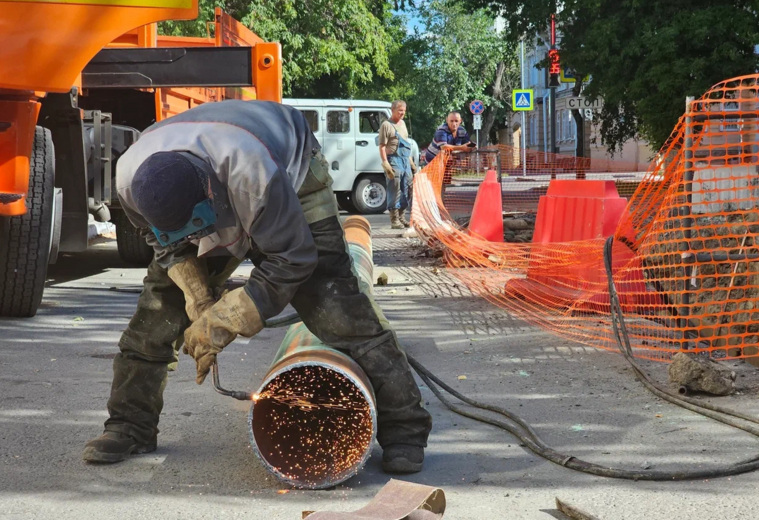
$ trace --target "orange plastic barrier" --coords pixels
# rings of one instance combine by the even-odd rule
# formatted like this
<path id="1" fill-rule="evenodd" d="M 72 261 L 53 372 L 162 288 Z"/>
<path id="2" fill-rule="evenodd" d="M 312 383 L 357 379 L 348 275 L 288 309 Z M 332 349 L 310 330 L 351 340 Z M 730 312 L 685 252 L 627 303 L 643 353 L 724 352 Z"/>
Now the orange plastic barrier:
<path id="1" fill-rule="evenodd" d="M 490 241 L 497 242 L 503 242 L 502 198 L 500 184 L 498 183 L 495 170 L 488 170 L 487 175 L 478 190 L 473 209 L 469 225 L 469 231 L 478 235 Z"/>
<path id="2" fill-rule="evenodd" d="M 627 199 L 619 196 L 613 181 L 593 180 L 555 180 L 550 182 L 546 195 L 540 198 L 533 241 L 539 243 L 559 242 L 600 238 L 612 235 L 627 204 Z"/>
<path id="3" fill-rule="evenodd" d="M 613 232 L 612 271 L 636 356 L 665 361 L 679 351 L 704 352 L 716 358 L 742 358 L 759 356 L 759 175 L 759 74 L 722 81 L 691 104 L 645 174 L 619 172 L 584 159 L 548 173 L 534 172 L 517 180 L 501 167 L 505 243 L 486 241 L 466 229 L 475 195 L 483 176 L 477 166 L 488 161 L 471 155 L 464 159 L 443 152 L 415 177 L 413 223 L 424 240 L 441 245 L 452 273 L 474 291 L 508 312 L 577 342 L 615 350 L 609 315 L 609 299 L 603 255 L 604 235 Z M 579 178 L 608 180 L 596 187 L 598 199 L 580 201 L 576 189 L 557 181 Z M 546 220 L 550 208 L 572 216 L 574 221 Z M 630 197 L 625 209 L 611 190 L 611 182 L 622 197 Z M 535 218 L 539 199 L 544 196 L 545 210 Z M 508 150 L 498 146 L 501 166 Z M 514 173 L 521 169 L 511 162 Z"/>

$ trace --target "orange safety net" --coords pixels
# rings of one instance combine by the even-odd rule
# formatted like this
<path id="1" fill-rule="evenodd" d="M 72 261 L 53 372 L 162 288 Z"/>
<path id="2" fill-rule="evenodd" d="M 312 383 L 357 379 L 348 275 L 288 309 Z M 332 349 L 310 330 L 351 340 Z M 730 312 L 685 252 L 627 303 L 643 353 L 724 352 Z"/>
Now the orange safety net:
<path id="1" fill-rule="evenodd" d="M 479 156 L 457 157 L 444 151 L 417 175 L 414 182 L 413 223 L 420 236 L 432 245 L 442 247 L 450 271 L 472 290 L 516 316 L 584 344 L 615 350 L 610 317 L 609 294 L 603 256 L 604 237 L 613 234 L 612 272 L 636 357 L 666 361 L 677 351 L 704 352 L 713 357 L 730 359 L 759 356 L 759 248 L 755 243 L 759 227 L 759 74 L 722 81 L 692 103 L 644 174 L 621 174 L 585 159 L 580 170 L 555 167 L 553 172 L 532 168 L 521 182 L 516 172 L 523 171 L 517 155 L 508 156 L 503 147 Z M 485 208 L 495 218 L 503 218 L 505 242 L 485 240 L 466 227 L 486 170 L 500 166 L 501 211 Z M 582 172 L 586 180 L 566 182 L 566 176 L 575 179 Z"/>
<path id="2" fill-rule="evenodd" d="M 630 196 L 646 172 L 636 171 L 637 163 L 601 158 L 583 158 L 528 149 L 523 155 L 518 148 L 506 145 L 496 145 L 472 152 L 453 152 L 435 160 L 445 162 L 441 191 L 441 200 L 447 211 L 455 220 L 466 223 L 468 217 L 471 213 L 478 188 L 488 170 L 495 170 L 502 185 L 504 212 L 536 213 L 540 196 L 545 195 L 550 179 L 613 179 L 621 195 Z M 524 164 L 522 155 L 527 156 Z"/>

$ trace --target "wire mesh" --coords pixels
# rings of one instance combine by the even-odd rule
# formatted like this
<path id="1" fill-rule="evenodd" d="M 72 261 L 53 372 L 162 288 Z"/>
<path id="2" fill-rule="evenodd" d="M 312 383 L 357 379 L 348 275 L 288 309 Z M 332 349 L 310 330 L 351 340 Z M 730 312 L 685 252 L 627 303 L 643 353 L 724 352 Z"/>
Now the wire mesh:
<path id="1" fill-rule="evenodd" d="M 759 124 L 759 74 L 724 80 L 691 104 L 645 173 L 625 171 L 627 165 L 530 151 L 523 166 L 517 149 L 501 146 L 474 154 L 456 156 L 444 151 L 415 177 L 413 219 L 417 232 L 432 245 L 441 247 L 452 273 L 475 292 L 513 314 L 580 343 L 607 349 L 616 348 L 612 340 L 608 291 L 603 261 L 603 235 L 614 234 L 613 273 L 636 357 L 665 361 L 679 351 L 700 352 L 723 359 L 759 356 L 759 249 L 755 244 L 759 226 Z M 538 209 L 552 181 L 568 179 L 613 181 L 618 194 L 629 199 L 609 232 L 578 240 L 570 238 L 598 217 L 578 211 L 565 223 Z M 478 188 L 487 169 L 499 169 L 505 242 L 489 242 L 467 230 Z"/>

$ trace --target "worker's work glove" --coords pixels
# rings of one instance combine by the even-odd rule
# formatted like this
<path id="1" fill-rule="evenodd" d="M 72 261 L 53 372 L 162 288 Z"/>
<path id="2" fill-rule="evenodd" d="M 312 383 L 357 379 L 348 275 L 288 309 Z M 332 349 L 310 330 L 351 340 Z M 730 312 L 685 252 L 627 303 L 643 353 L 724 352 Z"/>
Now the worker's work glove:
<path id="1" fill-rule="evenodd" d="M 246 337 L 251 337 L 263 329 L 264 323 L 255 304 L 245 291 L 244 286 L 224 294 L 221 299 L 208 309 L 185 331 L 183 352 L 195 358 L 197 368 L 196 384 L 202 384 L 216 359 L 216 355 L 220 352 L 239 335 Z"/>
<path id="2" fill-rule="evenodd" d="M 196 257 L 191 257 L 183 261 L 170 267 L 167 272 L 170 278 L 182 291 L 185 297 L 185 309 L 188 316 L 192 322 L 196 321 L 206 309 L 210 308 L 214 304 L 215 300 L 213 293 L 209 285 L 209 275 L 205 263 Z"/>
<path id="3" fill-rule="evenodd" d="M 391 180 L 394 179 L 395 175 L 392 165 L 386 160 L 382 162 L 382 167 L 387 178 Z"/>

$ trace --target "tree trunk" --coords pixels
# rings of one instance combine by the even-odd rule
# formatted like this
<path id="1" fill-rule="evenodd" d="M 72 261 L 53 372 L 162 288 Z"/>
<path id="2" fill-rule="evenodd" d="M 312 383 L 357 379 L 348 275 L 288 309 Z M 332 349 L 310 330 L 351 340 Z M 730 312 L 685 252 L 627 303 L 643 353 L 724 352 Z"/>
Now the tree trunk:
<path id="1" fill-rule="evenodd" d="M 495 110 L 492 107 L 485 112 L 483 119 L 478 142 L 477 143 L 478 147 L 482 147 L 487 145 L 490 132 L 495 122 Z M 502 94 L 502 81 L 506 66 L 505 61 L 500 61 L 497 65 L 494 79 L 492 85 L 492 99 L 501 99 Z"/>

